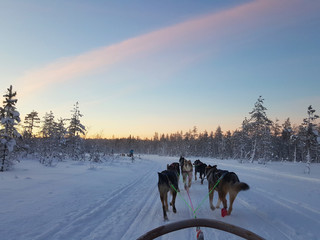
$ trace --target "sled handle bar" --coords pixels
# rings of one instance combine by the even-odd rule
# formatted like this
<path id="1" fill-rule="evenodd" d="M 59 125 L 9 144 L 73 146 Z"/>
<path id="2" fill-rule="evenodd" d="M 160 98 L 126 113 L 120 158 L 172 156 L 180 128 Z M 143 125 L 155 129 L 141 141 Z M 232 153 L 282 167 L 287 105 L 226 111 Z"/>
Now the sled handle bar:
<path id="1" fill-rule="evenodd" d="M 151 240 L 158 237 L 168 233 L 187 228 L 196 227 L 205 227 L 212 228 L 228 232 L 241 237 L 248 240 L 266 240 L 258 235 L 250 231 L 240 227 L 234 225 L 219 221 L 211 219 L 196 218 L 198 219 L 192 219 L 175 222 L 169 224 L 163 225 L 152 230 L 139 237 L 137 240 Z"/>

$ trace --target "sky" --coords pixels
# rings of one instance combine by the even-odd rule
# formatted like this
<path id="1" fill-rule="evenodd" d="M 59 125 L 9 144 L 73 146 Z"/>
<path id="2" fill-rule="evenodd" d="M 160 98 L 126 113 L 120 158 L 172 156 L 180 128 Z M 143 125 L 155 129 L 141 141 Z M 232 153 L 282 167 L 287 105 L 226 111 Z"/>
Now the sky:
<path id="1" fill-rule="evenodd" d="M 251 0 L 157 1 L 144 0 L 138 1 L 87 1 L 79 0 L 35 1 L 0 0 L 0 90 L 3 95 L 11 84 L 17 93 L 18 102 L 16 106 L 22 117 L 34 110 L 38 112 L 41 119 L 51 110 L 56 118 L 70 118 L 76 101 L 83 116 L 80 121 L 88 128 L 87 136 L 118 137 L 138 136 L 142 138 L 152 138 L 156 132 L 165 133 L 186 132 L 196 126 L 199 132 L 214 131 L 219 125 L 224 132 L 240 128 L 242 122 L 249 114 L 260 95 L 265 99 L 264 105 L 267 109 L 267 116 L 274 121 L 278 118 L 281 125 L 289 117 L 294 124 L 300 124 L 307 115 L 307 106 L 312 105 L 316 112 L 320 113 L 320 14 L 320 0 Z"/>

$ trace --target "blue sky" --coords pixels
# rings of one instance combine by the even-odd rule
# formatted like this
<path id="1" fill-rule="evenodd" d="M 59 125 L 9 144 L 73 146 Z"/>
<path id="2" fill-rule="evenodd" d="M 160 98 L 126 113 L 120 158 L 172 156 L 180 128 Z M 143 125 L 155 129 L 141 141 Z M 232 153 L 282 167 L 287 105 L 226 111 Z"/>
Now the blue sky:
<path id="1" fill-rule="evenodd" d="M 18 95 L 17 109 L 23 117 L 35 109 L 42 118 L 46 112 L 52 111 L 57 118 L 69 118 L 74 104 L 78 101 L 80 109 L 84 116 L 81 121 L 88 127 L 88 136 L 123 137 L 129 136 L 152 137 L 155 132 L 163 133 L 185 132 L 197 125 L 199 131 L 215 131 L 219 125 L 223 131 L 239 129 L 244 118 L 248 116 L 259 96 L 263 96 L 270 120 L 279 119 L 281 125 L 289 116 L 293 123 L 299 124 L 306 115 L 307 107 L 311 104 L 319 114 L 320 108 L 320 45 L 320 2 L 311 0 L 194 1 L 22 1 L 0 0 L 0 88 L 3 93 L 12 84 Z"/>

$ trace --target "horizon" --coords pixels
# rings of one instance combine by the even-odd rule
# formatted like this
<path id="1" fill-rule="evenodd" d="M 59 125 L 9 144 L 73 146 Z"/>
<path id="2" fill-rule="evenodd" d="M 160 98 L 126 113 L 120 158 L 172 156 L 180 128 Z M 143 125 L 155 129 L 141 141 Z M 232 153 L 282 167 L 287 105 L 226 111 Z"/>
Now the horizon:
<path id="1" fill-rule="evenodd" d="M 79 102 L 80 112 L 84 115 L 80 120 L 87 129 L 90 137 L 99 135 L 109 139 L 133 136 L 152 139 L 156 132 L 160 134 L 184 133 L 197 127 L 199 133 L 215 131 L 219 125 L 223 132 L 239 129 L 243 120 L 248 116 L 259 96 L 263 96 L 268 118 L 274 122 L 278 118 L 281 125 L 289 117 L 293 125 L 299 125 L 307 115 L 307 108 L 311 104 L 318 114 L 320 110 L 320 67 L 320 30 L 320 1 L 285 0 L 203 1 L 169 1 L 153 2 L 142 0 L 137 3 L 86 1 L 67 2 L 63 1 L 47 2 L 36 0 L 20 3 L 2 0 L 0 25 L 4 37 L 0 39 L 0 90 L 3 94 L 11 84 L 17 93 L 17 109 L 20 113 L 22 122 L 27 114 L 34 110 L 39 113 L 41 121 L 45 113 L 52 111 L 56 118 L 70 118 L 74 103 Z"/>
<path id="2" fill-rule="evenodd" d="M 153 140 L 157 133 L 159 138 L 163 135 L 167 136 L 173 134 L 180 133 L 184 134 L 188 132 L 192 132 L 195 127 L 197 130 L 197 134 L 201 134 L 205 132 L 207 132 L 210 136 L 211 132 L 213 135 L 220 126 L 222 132 L 224 135 L 229 131 L 233 134 L 236 130 L 241 130 L 241 127 L 242 121 L 237 128 L 233 129 L 224 129 L 219 125 L 214 128 L 210 129 L 201 129 L 197 126 L 190 127 L 188 130 L 178 130 L 170 132 L 162 132 L 156 131 L 152 133 L 145 136 L 128 134 L 118 136 L 114 134 L 108 135 L 107 136 L 100 133 L 92 134 L 90 134 L 86 125 L 86 134 L 80 136 L 86 139 L 105 139 L 109 140 L 116 139 L 126 139 L 130 137 L 137 139 L 138 138 L 142 140 Z M 288 117 L 282 121 L 281 121 L 277 118 L 274 120 L 278 120 L 278 124 L 282 127 L 283 123 L 289 118 L 292 128 L 298 128 L 302 123 L 303 125 L 303 119 L 307 118 L 307 107 L 306 110 L 306 114 L 301 120 L 301 122 L 292 122 L 291 118 L 289 117 Z M 23 118 L 21 118 L 21 121 L 19 125 L 19 129 L 22 131 L 23 130 L 23 126 L 21 126 L 23 122 Z M 41 125 L 40 126 L 39 131 L 35 131 L 36 138 L 37 137 L 39 137 Z M 41 123 L 44 116 L 39 116 Z M 54 116 L 56 120 L 62 117 L 58 116 Z M 249 116 L 249 112 L 248 110 L 248 114 L 243 120 Z M 317 110 L 315 109 L 315 114 L 318 114 Z M 269 118 L 274 124 L 275 121 Z M 67 118 L 63 118 L 63 119 L 68 120 Z M 19 109 L 16 110 L 19 112 Z M 81 109 L 79 109 L 80 111 L 81 113 Z M 267 108 L 266 113 L 268 110 Z M 82 123 L 81 119 L 80 122 Z"/>

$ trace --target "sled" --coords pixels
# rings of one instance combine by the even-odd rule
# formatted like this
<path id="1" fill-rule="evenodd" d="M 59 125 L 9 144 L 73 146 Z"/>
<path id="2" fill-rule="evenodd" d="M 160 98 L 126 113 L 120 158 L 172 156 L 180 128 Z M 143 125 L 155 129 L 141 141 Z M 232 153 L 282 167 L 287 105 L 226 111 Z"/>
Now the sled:
<path id="1" fill-rule="evenodd" d="M 258 235 L 250 231 L 240 227 L 220 221 L 215 220 L 211 219 L 198 218 L 194 219 L 184 220 L 180 221 L 164 225 L 163 225 L 152 230 L 139 237 L 137 240 L 151 240 L 166 234 L 179 230 L 187 228 L 200 227 L 205 227 L 212 228 L 220 230 L 236 235 L 245 239 L 252 240 L 266 240 Z M 212 239 L 210 236 L 208 239 Z"/>

